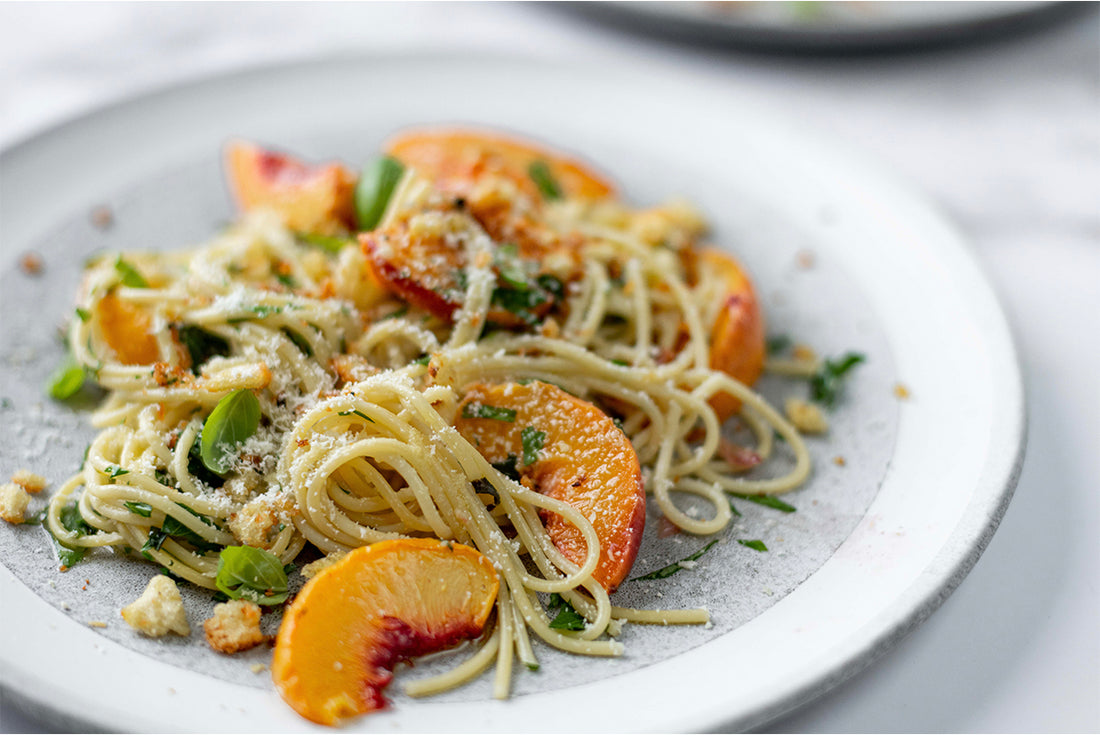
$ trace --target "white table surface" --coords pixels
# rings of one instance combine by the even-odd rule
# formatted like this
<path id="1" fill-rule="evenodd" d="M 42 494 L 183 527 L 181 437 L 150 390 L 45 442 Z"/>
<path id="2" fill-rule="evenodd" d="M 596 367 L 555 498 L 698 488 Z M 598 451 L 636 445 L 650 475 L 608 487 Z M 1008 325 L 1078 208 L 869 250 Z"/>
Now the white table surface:
<path id="1" fill-rule="evenodd" d="M 933 617 L 873 665 L 820 699 L 767 727 L 771 731 L 1100 732 L 1100 291 L 1100 7 L 1094 6 L 1057 25 L 1016 37 L 924 53 L 856 58 L 804 58 L 749 54 L 644 38 L 546 6 L 444 4 L 220 5 L 0 5 L 0 145 L 6 145 L 94 107 L 175 82 L 247 66 L 347 50 L 493 49 L 549 57 L 647 61 L 720 75 L 730 90 L 815 125 L 824 134 L 877 160 L 922 190 L 962 227 L 1000 295 L 1016 336 L 1028 391 L 1030 441 L 1016 495 L 993 541 L 966 580 Z M 0 732 L 41 731 L 43 726 L 0 701 Z"/>

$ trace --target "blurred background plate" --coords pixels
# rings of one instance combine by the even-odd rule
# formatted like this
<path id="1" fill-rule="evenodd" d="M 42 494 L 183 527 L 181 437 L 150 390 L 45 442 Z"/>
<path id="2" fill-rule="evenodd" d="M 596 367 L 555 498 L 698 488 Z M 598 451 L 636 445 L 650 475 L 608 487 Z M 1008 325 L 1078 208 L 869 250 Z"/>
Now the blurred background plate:
<path id="1" fill-rule="evenodd" d="M 570 4 L 570 9 L 600 19 L 653 34 L 760 49 L 814 52 L 860 52 L 893 50 L 961 42 L 1019 30 L 1061 14 L 1069 3 L 1049 2 L 870 2 L 849 1 L 731 2 L 690 0 L 682 2 L 599 2 Z"/>

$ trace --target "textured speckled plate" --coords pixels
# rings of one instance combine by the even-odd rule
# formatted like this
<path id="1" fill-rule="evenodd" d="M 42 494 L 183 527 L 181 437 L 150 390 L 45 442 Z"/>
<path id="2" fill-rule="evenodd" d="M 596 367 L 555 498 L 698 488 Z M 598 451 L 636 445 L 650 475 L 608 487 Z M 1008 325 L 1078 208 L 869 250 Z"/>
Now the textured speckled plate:
<path id="1" fill-rule="evenodd" d="M 628 654 L 617 660 L 584 659 L 540 649 L 540 672 L 516 671 L 511 701 L 491 701 L 487 678 L 428 701 L 401 696 L 399 682 L 449 664 L 436 659 L 399 672 L 392 709 L 352 722 L 349 730 L 560 731 L 735 729 L 755 726 L 814 697 L 859 669 L 929 615 L 967 573 L 988 541 L 1011 495 L 1023 445 L 1023 395 L 1011 340 L 999 307 L 957 233 L 924 203 L 867 165 L 697 76 L 689 80 L 651 69 L 590 74 L 585 68 L 512 59 L 418 56 L 338 59 L 251 71 L 171 89 L 113 106 L 39 135 L 3 152 L 0 185 L 0 406 L 0 476 L 25 466 L 47 475 L 55 487 L 75 470 L 90 435 L 86 414 L 44 399 L 41 384 L 63 353 L 55 329 L 68 317 L 84 256 L 103 248 L 173 248 L 204 240 L 231 216 L 217 154 L 227 137 L 248 137 L 320 159 L 364 160 L 394 130 L 417 123 L 467 122 L 514 130 L 578 152 L 620 181 L 627 197 L 641 204 L 683 194 L 699 204 L 713 222 L 713 241 L 738 253 L 755 277 L 773 334 L 785 333 L 829 355 L 856 349 L 869 358 L 853 375 L 827 437 L 810 441 L 817 468 L 806 487 L 785 498 L 799 510 L 787 515 L 739 500 L 740 517 L 696 567 L 659 582 L 627 582 L 618 595 L 623 604 L 662 607 L 706 605 L 714 618 L 711 627 L 629 627 L 622 637 Z M 250 668 L 267 660 L 266 650 L 231 659 L 207 651 L 199 631 L 211 605 L 208 593 L 185 589 L 192 638 L 158 643 L 135 636 L 119 619 L 118 608 L 135 597 L 154 568 L 102 554 L 61 575 L 41 529 L 0 526 L 0 683 L 14 700 L 57 721 L 115 730 L 301 730 L 309 727 L 280 702 L 265 673 Z M 648 534 L 635 570 L 644 573 L 700 549 L 708 539 Z M 774 401 L 806 389 L 802 384 L 768 379 L 761 387 Z M 28 249 L 40 253 L 46 269 L 34 277 L 17 266 Z M 114 221 L 105 229 L 89 215 L 98 206 L 109 206 Z M 761 554 L 735 541 L 761 538 L 770 550 Z M 912 392 L 905 402 L 893 393 L 899 381 Z"/>

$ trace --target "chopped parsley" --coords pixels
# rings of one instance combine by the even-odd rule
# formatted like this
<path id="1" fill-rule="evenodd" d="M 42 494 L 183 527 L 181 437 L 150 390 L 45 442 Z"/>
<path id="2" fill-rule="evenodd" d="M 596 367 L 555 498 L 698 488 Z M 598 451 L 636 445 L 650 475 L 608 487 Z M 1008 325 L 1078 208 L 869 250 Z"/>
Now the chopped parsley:
<path id="1" fill-rule="evenodd" d="M 545 432 L 540 431 L 530 426 L 522 428 L 521 435 L 523 466 L 527 466 L 532 464 L 538 460 L 538 453 L 543 448 L 546 436 Z"/>
<path id="2" fill-rule="evenodd" d="M 558 593 L 552 593 L 548 601 L 548 609 L 552 611 L 557 610 L 556 614 L 549 624 L 549 628 L 560 630 L 581 631 L 585 629 L 586 623 L 584 617 L 577 612 L 573 606 Z"/>
<path id="3" fill-rule="evenodd" d="M 142 517 L 148 518 L 151 516 L 152 508 L 150 504 L 142 502 L 126 501 L 124 504 L 131 512 Z"/>
<path id="4" fill-rule="evenodd" d="M 760 552 L 766 552 L 768 549 L 762 540 L 749 540 L 739 539 L 737 542 L 742 545 L 757 551 Z"/>

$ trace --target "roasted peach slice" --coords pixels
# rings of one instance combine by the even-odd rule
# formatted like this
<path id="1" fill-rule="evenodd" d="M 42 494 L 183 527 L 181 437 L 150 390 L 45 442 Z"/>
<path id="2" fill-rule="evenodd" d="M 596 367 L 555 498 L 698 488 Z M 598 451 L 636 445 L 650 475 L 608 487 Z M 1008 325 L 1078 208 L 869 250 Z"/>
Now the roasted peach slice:
<path id="1" fill-rule="evenodd" d="M 122 364 L 131 365 L 147 365 L 156 362 L 160 355 L 157 340 L 151 332 L 152 319 L 149 313 L 134 304 L 120 299 L 112 292 L 101 298 L 97 308 L 99 327 L 104 339 Z"/>
<path id="2" fill-rule="evenodd" d="M 272 666 L 273 681 L 284 700 L 306 719 L 330 726 L 345 718 L 383 708 L 387 704 L 381 692 L 392 679 L 396 662 L 444 649 L 481 634 L 496 599 L 500 581 L 489 559 L 470 547 L 431 539 L 396 539 L 358 548 L 311 579 L 287 608 L 277 638 Z"/>
<path id="3" fill-rule="evenodd" d="M 637 456 L 627 436 L 598 408 L 549 384 L 535 381 L 526 384 L 476 385 L 470 388 L 462 401 L 456 427 L 493 464 L 514 460 L 522 480 L 542 493 L 574 506 L 591 522 L 600 541 L 600 557 L 592 577 L 609 591 L 614 591 L 630 571 L 640 545 L 645 522 L 645 493 Z M 542 514 L 549 537 L 567 559 L 579 565 L 585 561 L 587 548 L 580 530 L 555 513 Z"/>
<path id="4" fill-rule="evenodd" d="M 613 193 L 613 187 L 606 179 L 585 164 L 537 144 L 492 132 L 466 129 L 430 129 L 407 132 L 389 141 L 386 152 L 431 179 L 442 189 L 465 193 L 472 183 L 491 175 L 509 179 L 534 200 L 541 199 L 537 171 L 532 177 L 531 164 L 544 163 L 550 176 L 560 187 L 564 197 L 600 198 Z"/>
<path id="5" fill-rule="evenodd" d="M 762 372 L 765 355 L 765 327 L 760 305 L 750 280 L 736 260 L 722 251 L 707 248 L 699 252 L 699 269 L 722 283 L 722 302 L 712 329 L 710 348 L 710 367 L 725 372 L 746 385 L 752 385 Z M 721 393 L 712 397 L 711 404 L 721 421 L 740 410 L 740 401 L 729 394 Z"/>
<path id="6" fill-rule="evenodd" d="M 228 182 L 239 208 L 243 211 L 264 207 L 277 211 L 289 229 L 302 232 L 332 235 L 354 229 L 355 222 L 353 196 L 356 177 L 341 165 L 334 163 L 321 166 L 310 166 L 287 155 L 266 150 L 250 143 L 236 142 L 227 146 L 225 160 Z"/>

